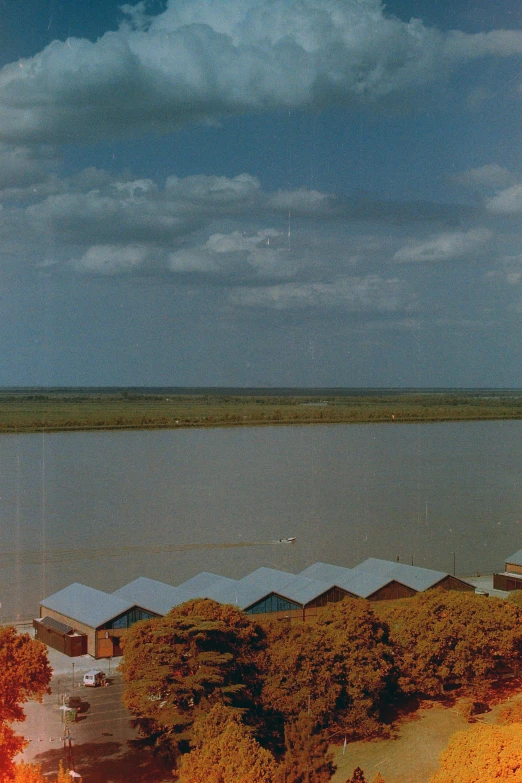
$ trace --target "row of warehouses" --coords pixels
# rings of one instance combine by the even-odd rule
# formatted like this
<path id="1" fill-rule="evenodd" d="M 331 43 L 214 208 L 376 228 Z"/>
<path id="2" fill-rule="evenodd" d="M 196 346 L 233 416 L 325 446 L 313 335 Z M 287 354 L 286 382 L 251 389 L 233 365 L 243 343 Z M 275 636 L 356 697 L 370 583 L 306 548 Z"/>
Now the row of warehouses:
<path id="1" fill-rule="evenodd" d="M 144 577 L 138 578 L 109 594 L 82 584 L 74 583 L 45 599 L 40 603 L 40 617 L 34 620 L 36 638 L 70 656 L 91 654 L 95 659 L 122 655 L 120 640 L 125 630 L 137 621 L 165 615 L 174 607 L 194 598 L 208 598 L 224 604 L 232 604 L 250 614 L 269 614 L 294 620 L 304 620 L 316 614 L 318 608 L 337 602 L 348 596 L 376 601 L 410 597 L 419 592 L 434 588 L 474 591 L 474 586 L 447 573 L 374 558 L 370 558 L 351 569 L 319 562 L 312 565 L 297 574 L 261 567 L 241 579 L 237 580 L 204 571 L 176 587 Z"/>

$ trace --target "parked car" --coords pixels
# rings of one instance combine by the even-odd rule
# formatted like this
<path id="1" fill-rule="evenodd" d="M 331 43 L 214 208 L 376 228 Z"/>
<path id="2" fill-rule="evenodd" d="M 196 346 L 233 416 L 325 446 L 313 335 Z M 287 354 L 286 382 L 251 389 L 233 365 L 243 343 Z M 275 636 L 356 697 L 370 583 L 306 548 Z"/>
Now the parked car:
<path id="1" fill-rule="evenodd" d="M 65 697 L 65 703 L 69 708 L 77 710 L 79 712 L 81 712 L 83 706 L 81 698 L 82 697 L 69 695 Z"/>

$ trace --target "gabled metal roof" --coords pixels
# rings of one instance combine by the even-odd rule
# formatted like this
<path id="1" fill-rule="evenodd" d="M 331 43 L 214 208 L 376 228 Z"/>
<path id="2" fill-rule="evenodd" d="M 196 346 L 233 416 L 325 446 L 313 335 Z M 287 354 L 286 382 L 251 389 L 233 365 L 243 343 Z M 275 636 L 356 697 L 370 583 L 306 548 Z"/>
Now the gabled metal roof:
<path id="1" fill-rule="evenodd" d="M 353 570 L 357 572 L 362 572 L 387 576 L 417 591 L 423 591 L 432 587 L 449 575 L 448 573 L 390 561 L 373 558 L 370 558 L 356 566 Z"/>
<path id="2" fill-rule="evenodd" d="M 505 560 L 506 563 L 522 566 L 522 549 L 516 552 Z"/>
<path id="3" fill-rule="evenodd" d="M 123 599 L 79 583 L 74 583 L 61 590 L 40 602 L 41 606 L 63 615 L 69 619 L 86 625 L 92 628 L 96 628 L 106 623 L 135 606 L 135 602 Z"/>
<path id="4" fill-rule="evenodd" d="M 296 575 L 291 573 L 267 567 L 261 567 L 239 580 L 241 584 L 250 584 L 263 585 L 267 587 L 267 592 L 274 591 L 286 584 L 289 579 L 293 579 Z"/>
<path id="5" fill-rule="evenodd" d="M 336 585 L 332 582 L 328 582 L 300 575 L 296 575 L 286 583 L 282 589 L 283 595 L 291 600 L 304 606 L 317 598 Z"/>
<path id="6" fill-rule="evenodd" d="M 265 588 L 257 585 L 242 584 L 238 581 L 233 584 L 225 584 L 217 585 L 213 591 L 210 597 L 220 603 L 231 604 L 241 609 L 247 608 L 253 604 L 256 603 L 267 595 Z"/>
<path id="7" fill-rule="evenodd" d="M 316 562 L 305 569 L 298 574 L 304 577 L 308 577 L 337 584 L 337 580 L 344 580 L 349 579 L 353 574 L 352 569 L 336 565 L 331 565 L 326 563 Z"/>
<path id="8" fill-rule="evenodd" d="M 143 577 L 140 577 L 125 585 L 112 593 L 116 597 L 131 601 L 144 610 L 160 615 L 165 615 L 174 607 L 179 605 L 193 598 L 194 596 L 181 588 L 172 586 L 155 580 Z"/>
<path id="9" fill-rule="evenodd" d="M 257 588 L 257 595 L 253 590 L 250 596 L 257 596 L 248 606 L 258 602 L 272 593 L 276 594 L 302 606 L 317 598 L 335 585 L 333 581 L 325 581 L 297 574 L 293 574 L 275 569 L 263 567 L 239 580 L 239 591 L 248 586 Z"/>
<path id="10" fill-rule="evenodd" d="M 183 590 L 190 594 L 192 598 L 199 597 L 211 597 L 210 592 L 220 586 L 228 584 L 234 585 L 237 581 L 220 575 L 207 572 L 201 572 L 177 587 Z"/>
<path id="11" fill-rule="evenodd" d="M 356 597 L 367 598 L 380 589 L 393 581 L 402 581 L 387 573 L 388 569 L 381 569 L 377 568 L 373 571 L 369 568 L 364 570 L 357 567 L 351 569 L 319 562 L 310 566 L 301 573 L 301 575 L 308 575 L 328 581 Z"/>
<path id="12" fill-rule="evenodd" d="M 356 597 L 365 598 L 370 598 L 374 593 L 393 582 L 397 580 L 392 576 L 385 574 L 377 574 L 361 571 L 360 573 L 356 573 L 346 580 L 341 580 L 339 586 L 346 590 Z"/>
<path id="13" fill-rule="evenodd" d="M 386 573 L 390 571 L 390 569 L 397 565 L 398 563 L 394 561 L 390 561 L 376 558 L 369 558 L 354 566 L 352 570 L 356 572 L 363 571 L 370 571 L 374 573 Z"/>
<path id="14" fill-rule="evenodd" d="M 447 573 L 434 570 L 417 567 L 399 563 L 394 566 L 392 573 L 397 580 L 418 591 L 423 591 L 433 586 L 449 575 Z"/>

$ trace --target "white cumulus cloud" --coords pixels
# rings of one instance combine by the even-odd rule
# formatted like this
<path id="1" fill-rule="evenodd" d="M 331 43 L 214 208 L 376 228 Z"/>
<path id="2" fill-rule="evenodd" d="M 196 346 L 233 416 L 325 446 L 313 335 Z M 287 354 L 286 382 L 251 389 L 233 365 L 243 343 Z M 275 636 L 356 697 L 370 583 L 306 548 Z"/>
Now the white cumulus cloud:
<path id="1" fill-rule="evenodd" d="M 25 146 L 19 146 L 7 144 L 0 144 L 0 190 L 9 189 L 20 189 L 40 184 L 49 178 L 50 168 L 56 161 L 55 152 L 52 148 L 45 145 L 34 148 Z"/>
<path id="2" fill-rule="evenodd" d="M 113 275 L 133 271 L 143 266 L 149 257 L 149 250 L 146 246 L 134 245 L 123 246 L 115 245 L 96 245 L 91 247 L 79 258 L 70 264 L 79 271 L 104 275 Z"/>
<path id="3" fill-rule="evenodd" d="M 494 196 L 490 198 L 486 201 L 486 207 L 490 212 L 495 213 L 514 214 L 522 212 L 522 184 L 517 184 L 500 191 Z"/>
<path id="4" fill-rule="evenodd" d="M 33 57 L 4 66 L 0 72 L 0 140 L 18 144 L 47 141 L 55 143 L 125 134 L 151 129 L 168 131 L 189 122 L 211 120 L 240 113 L 351 104 L 361 99 L 375 100 L 430 83 L 471 59 L 489 55 L 504 57 L 522 54 L 522 32 L 500 30 L 474 35 L 455 32 L 443 33 L 416 20 L 406 23 L 387 13 L 381 0 L 228 0 L 227 4 L 206 0 L 169 0 L 163 13 L 148 18 L 143 3 L 125 6 L 129 21 L 93 42 L 76 38 L 54 42 Z"/>
<path id="5" fill-rule="evenodd" d="M 394 255 L 392 260 L 398 262 L 434 262 L 458 260 L 469 255 L 485 244 L 492 236 L 492 232 L 487 229 L 472 229 L 466 232 L 453 232 L 443 233 L 426 241 L 414 241 L 400 248 Z"/>
<path id="6" fill-rule="evenodd" d="M 260 184 L 258 179 L 248 174 L 244 173 L 234 177 L 230 177 L 206 175 L 193 175 L 182 178 L 175 176 L 168 176 L 165 185 L 165 190 L 169 198 L 176 201 L 192 211 L 197 210 L 217 210 L 236 209 L 239 205 L 243 210 L 248 206 L 253 206 L 258 204 L 261 194 Z"/>
<path id="7" fill-rule="evenodd" d="M 119 238 L 128 241 L 163 241 L 183 234 L 193 228 L 193 221 L 188 217 L 179 213 L 175 202 L 156 197 L 153 187 L 145 192 L 133 182 L 117 183 L 113 187 L 82 192 L 66 192 L 51 196 L 29 207 L 27 213 L 33 226 L 68 241 L 103 241 L 112 242 Z"/>
<path id="8" fill-rule="evenodd" d="M 512 172 L 505 168 L 497 164 L 485 164 L 485 165 L 467 170 L 455 176 L 453 179 L 460 184 L 471 189 L 483 189 L 488 190 L 502 188 L 512 184 L 515 178 Z"/>
<path id="9" fill-rule="evenodd" d="M 324 207 L 329 208 L 329 203 L 332 199 L 330 195 L 311 189 L 303 188 L 299 188 L 291 191 L 279 191 L 273 194 L 269 199 L 268 204 L 276 209 L 288 210 L 294 213 L 307 214 L 316 212 Z"/>
<path id="10" fill-rule="evenodd" d="M 287 277 L 295 272 L 296 264 L 283 247 L 283 238 L 281 233 L 271 228 L 259 230 L 254 234 L 237 231 L 227 233 L 212 233 L 204 244 L 182 248 L 168 255 L 168 264 L 171 271 L 176 272 L 219 275 L 228 276 L 231 280 L 257 277 L 262 278 L 270 277 L 275 278 Z"/>

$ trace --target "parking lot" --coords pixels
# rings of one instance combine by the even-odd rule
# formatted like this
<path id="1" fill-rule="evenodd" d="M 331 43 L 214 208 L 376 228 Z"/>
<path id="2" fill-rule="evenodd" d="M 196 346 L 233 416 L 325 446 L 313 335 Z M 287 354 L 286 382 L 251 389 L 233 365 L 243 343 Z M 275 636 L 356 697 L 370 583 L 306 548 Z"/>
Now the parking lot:
<path id="1" fill-rule="evenodd" d="M 120 674 L 114 671 L 114 664 L 109 675 L 107 665 L 99 666 L 107 672 L 108 686 L 89 688 L 82 685 L 83 671 L 97 667 L 98 663 L 88 659 L 75 661 L 74 686 L 71 659 L 67 659 L 61 668 L 71 670 L 58 672 L 57 667 L 51 684 L 52 693 L 44 697 L 43 703 L 30 702 L 26 706 L 27 719 L 18 729 L 30 742 L 23 755 L 24 760 L 41 764 L 43 773 L 52 777 L 57 772 L 60 761 L 74 769 L 81 774 L 84 783 L 157 783 L 171 779 L 170 768 L 144 751 L 136 751 L 127 743 L 137 735 L 130 724 L 130 717 L 122 702 L 123 681 Z M 69 695 L 80 707 L 74 722 L 66 720 L 66 710 L 61 708 Z"/>

